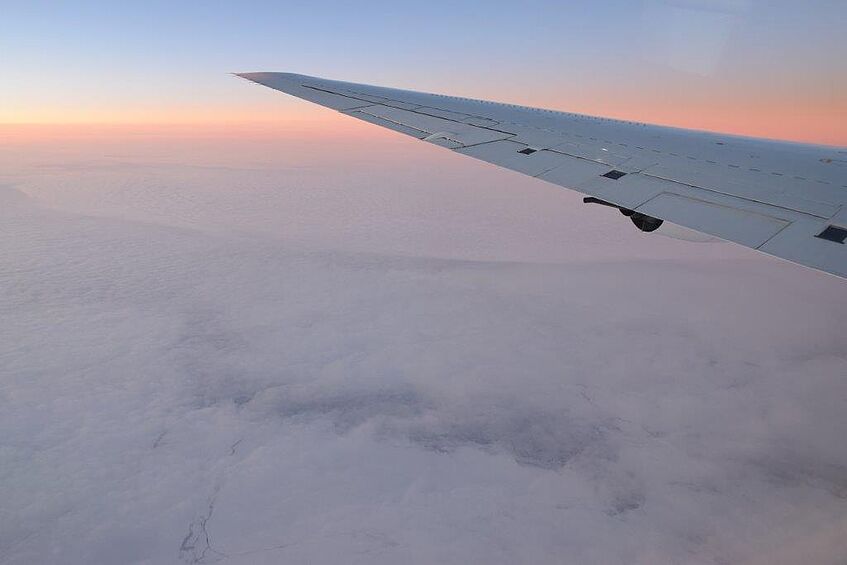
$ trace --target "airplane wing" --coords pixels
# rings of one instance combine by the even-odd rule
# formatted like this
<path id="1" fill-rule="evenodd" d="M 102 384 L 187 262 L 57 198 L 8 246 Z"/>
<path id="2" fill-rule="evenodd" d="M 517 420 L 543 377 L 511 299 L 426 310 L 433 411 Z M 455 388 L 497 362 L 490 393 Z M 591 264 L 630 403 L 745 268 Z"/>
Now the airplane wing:
<path id="1" fill-rule="evenodd" d="M 329 80 L 299 74 L 262 72 L 237 74 L 246 79 L 341 112 L 348 115 L 587 195 L 584 201 L 617 207 L 643 231 L 654 231 L 664 220 L 847 279 L 847 148 L 789 143 L 688 130 L 456 97 Z"/>

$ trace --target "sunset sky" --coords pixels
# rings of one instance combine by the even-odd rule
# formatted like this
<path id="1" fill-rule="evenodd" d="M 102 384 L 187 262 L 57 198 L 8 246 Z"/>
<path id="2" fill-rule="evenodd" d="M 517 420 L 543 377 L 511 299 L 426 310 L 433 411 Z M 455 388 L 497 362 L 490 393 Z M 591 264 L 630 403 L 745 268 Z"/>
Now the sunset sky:
<path id="1" fill-rule="evenodd" d="M 0 124 L 129 124 L 207 127 L 266 124 L 274 127 L 313 123 L 323 135 L 341 128 L 362 135 L 383 135 L 343 117 L 237 79 L 228 73 L 244 71 L 289 71 L 325 77 L 704 129 L 847 146 L 847 35 L 843 32 L 847 3 L 836 0 L 802 2 L 745 0 L 609 1 L 580 3 L 479 1 L 410 3 L 381 1 L 358 3 L 335 1 L 285 2 L 20 2 L 0 1 L 0 55 L 4 76 L 0 96 Z"/>

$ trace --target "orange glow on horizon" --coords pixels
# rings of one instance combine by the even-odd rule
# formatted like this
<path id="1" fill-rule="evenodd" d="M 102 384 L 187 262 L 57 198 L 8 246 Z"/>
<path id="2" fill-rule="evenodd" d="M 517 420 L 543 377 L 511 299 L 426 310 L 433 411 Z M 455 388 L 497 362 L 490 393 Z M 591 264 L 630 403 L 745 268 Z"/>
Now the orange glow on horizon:
<path id="1" fill-rule="evenodd" d="M 524 101 L 528 105 L 669 126 L 783 140 L 842 146 L 847 146 L 847 100 L 821 100 L 817 103 L 801 105 L 795 101 L 757 100 L 749 97 L 712 99 L 705 95 L 697 99 L 670 95 L 666 98 L 642 96 L 591 96 L 587 94 L 565 100 L 549 97 Z M 19 113 L 13 116 L 0 113 L 0 139 L 12 135 L 35 139 L 39 136 L 66 135 L 73 130 L 104 133 L 110 130 L 132 129 L 166 135 L 222 135 L 273 136 L 292 131 L 311 137 L 331 136 L 377 137 L 381 129 L 318 106 L 298 102 L 275 106 L 238 109 L 226 108 L 161 108 L 154 111 L 139 110 L 68 113 L 59 110 Z M 511 97 L 493 95 L 487 98 L 521 102 Z"/>
<path id="2" fill-rule="evenodd" d="M 45 108 L 0 112 L 0 124 L 35 125 L 130 125 L 134 124 L 147 125 L 170 125 L 258 123 L 287 123 L 324 121 L 333 114 L 325 109 L 316 106 L 310 107 L 306 106 L 293 110 L 287 107 L 274 107 L 246 108 L 214 107 L 202 108 L 198 107 L 182 108 L 109 108 L 94 110 L 81 109 Z"/>
<path id="3" fill-rule="evenodd" d="M 229 137 L 239 139 L 255 139 L 289 137 L 312 140 L 333 137 L 340 139 L 363 137 L 362 125 L 356 120 L 329 114 L 323 118 L 304 120 L 235 121 L 191 122 L 90 122 L 41 123 L 0 123 L 0 143 L 36 143 L 48 140 L 78 139 L 97 140 L 114 138 L 120 136 L 135 138 L 193 139 L 217 139 Z"/>

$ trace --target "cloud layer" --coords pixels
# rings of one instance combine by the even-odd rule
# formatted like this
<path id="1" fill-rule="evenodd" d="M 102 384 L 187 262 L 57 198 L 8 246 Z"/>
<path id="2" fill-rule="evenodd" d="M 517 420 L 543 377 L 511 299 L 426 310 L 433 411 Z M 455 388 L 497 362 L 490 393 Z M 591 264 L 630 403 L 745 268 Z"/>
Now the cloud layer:
<path id="1" fill-rule="evenodd" d="M 725 245 L 704 246 L 639 235 L 612 214 L 574 207 L 577 199 L 542 184 L 432 152 L 376 173 L 370 151 L 354 152 L 336 169 L 291 153 L 299 142 L 284 140 L 266 158 L 239 147 L 215 153 L 215 164 L 194 156 L 173 164 L 155 149 L 127 148 L 134 157 L 110 156 L 98 145 L 60 156 L 52 148 L 30 147 L 9 154 L 0 190 L 0 430 L 0 561 L 7 563 L 221 562 L 234 563 L 840 563 L 847 554 L 847 409 L 847 315 L 844 282 Z"/>

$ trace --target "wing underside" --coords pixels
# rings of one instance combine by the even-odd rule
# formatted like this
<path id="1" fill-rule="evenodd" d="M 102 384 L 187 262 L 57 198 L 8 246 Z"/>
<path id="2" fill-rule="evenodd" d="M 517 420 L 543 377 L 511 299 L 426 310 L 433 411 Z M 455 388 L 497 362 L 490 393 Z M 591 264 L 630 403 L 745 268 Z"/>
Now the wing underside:
<path id="1" fill-rule="evenodd" d="M 778 142 L 670 128 L 510 105 L 337 81 L 287 73 L 244 73 L 239 76 L 368 122 L 579 192 L 592 198 L 649 217 L 661 219 L 841 277 L 847 277 L 847 151 L 838 148 Z"/>

